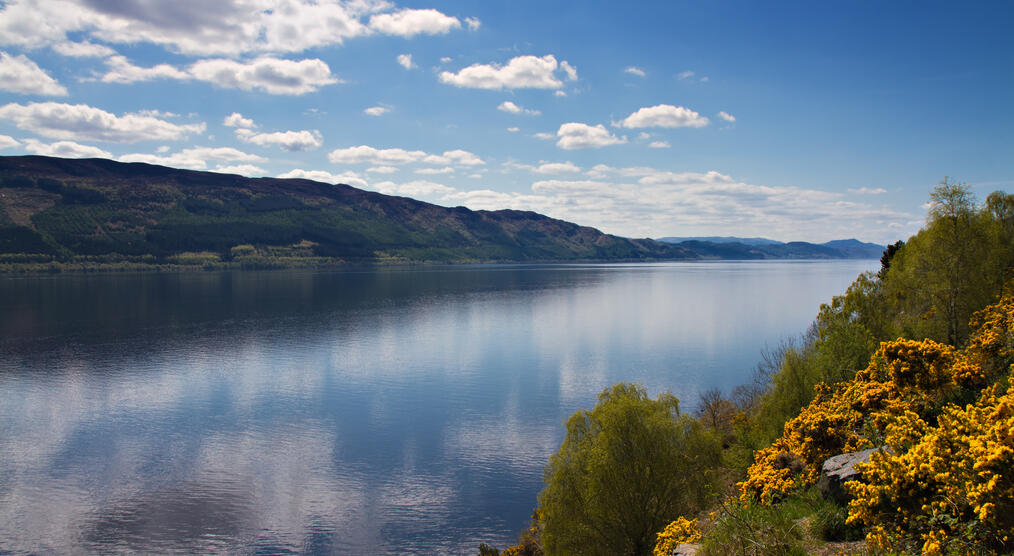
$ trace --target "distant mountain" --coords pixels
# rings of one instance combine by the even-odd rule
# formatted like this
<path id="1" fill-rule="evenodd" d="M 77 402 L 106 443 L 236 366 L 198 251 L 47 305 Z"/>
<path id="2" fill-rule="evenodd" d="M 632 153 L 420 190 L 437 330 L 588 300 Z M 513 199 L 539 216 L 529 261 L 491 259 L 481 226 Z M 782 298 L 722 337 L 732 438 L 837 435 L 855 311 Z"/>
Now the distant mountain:
<path id="1" fill-rule="evenodd" d="M 175 263 L 229 264 L 235 262 L 284 266 L 309 261 L 321 264 L 340 262 L 458 262 L 698 259 L 698 255 L 687 248 L 646 239 L 627 239 L 531 212 L 511 210 L 473 211 L 463 207 L 449 208 L 409 199 L 301 179 L 254 178 L 100 159 L 65 159 L 36 156 L 0 157 L 0 263 L 44 261 Z"/>
<path id="2" fill-rule="evenodd" d="M 738 238 L 728 237 L 680 238 L 672 237 L 660 238 L 659 241 L 676 244 L 690 249 L 704 257 L 721 258 L 764 259 L 879 259 L 886 247 L 877 244 L 861 242 L 855 239 L 835 240 L 820 244 L 804 242 L 791 242 L 785 243 L 763 238 Z"/>
<path id="3" fill-rule="evenodd" d="M 689 241 L 694 241 L 712 243 L 738 243 L 749 246 L 762 245 L 780 245 L 784 242 L 758 237 L 752 238 L 743 238 L 731 236 L 700 236 L 696 237 L 668 237 L 658 238 L 657 241 L 668 243 L 677 244 Z"/>

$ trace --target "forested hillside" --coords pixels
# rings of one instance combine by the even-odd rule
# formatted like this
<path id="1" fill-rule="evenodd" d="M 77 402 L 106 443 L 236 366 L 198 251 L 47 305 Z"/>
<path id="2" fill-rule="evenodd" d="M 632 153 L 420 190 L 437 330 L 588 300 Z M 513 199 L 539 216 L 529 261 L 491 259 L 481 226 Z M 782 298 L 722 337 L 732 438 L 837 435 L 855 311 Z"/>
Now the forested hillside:
<path id="1" fill-rule="evenodd" d="M 607 235 L 594 229 L 524 211 L 473 211 L 463 207 L 447 208 L 410 199 L 299 179 L 252 178 L 98 159 L 78 160 L 28 156 L 0 158 L 0 262 L 134 263 L 218 264 L 232 262 L 245 266 L 358 262 L 457 262 L 682 259 L 697 257 L 685 247 Z"/>

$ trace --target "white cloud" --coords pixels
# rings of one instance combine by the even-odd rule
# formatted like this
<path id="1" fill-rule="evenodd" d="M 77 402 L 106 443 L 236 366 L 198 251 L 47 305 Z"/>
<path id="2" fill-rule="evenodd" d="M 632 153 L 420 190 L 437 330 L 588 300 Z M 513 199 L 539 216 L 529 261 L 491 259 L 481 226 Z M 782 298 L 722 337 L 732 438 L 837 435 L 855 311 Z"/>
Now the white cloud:
<path id="1" fill-rule="evenodd" d="M 388 174 L 397 172 L 398 168 L 391 166 L 378 166 L 367 168 L 367 172 L 383 174 Z"/>
<path id="2" fill-rule="evenodd" d="M 305 179 L 333 184 L 344 184 L 362 188 L 368 187 L 368 182 L 355 172 L 345 172 L 341 174 L 334 174 L 326 171 L 318 170 L 312 170 L 295 169 L 277 176 L 279 178 L 294 178 Z"/>
<path id="3" fill-rule="evenodd" d="M 457 18 L 446 15 L 434 9 L 404 9 L 397 12 L 380 14 L 371 16 L 369 22 L 369 27 L 382 33 L 409 38 L 419 34 L 445 34 L 454 29 L 461 28 L 461 23 Z"/>
<path id="4" fill-rule="evenodd" d="M 243 117 L 241 113 L 235 112 L 223 119 L 223 125 L 229 127 L 236 127 L 249 129 L 257 127 L 252 119 Z"/>
<path id="5" fill-rule="evenodd" d="M 235 134 L 241 141 L 262 146 L 276 146 L 284 150 L 292 152 L 312 150 L 322 146 L 322 134 L 316 130 L 307 130 L 264 133 L 255 133 L 247 129 L 237 129 Z"/>
<path id="6" fill-rule="evenodd" d="M 225 59 L 208 59 L 198 61 L 183 70 L 168 64 L 161 64 L 151 67 L 136 66 L 122 56 L 113 56 L 105 60 L 109 70 L 99 78 L 104 82 L 127 84 L 158 79 L 193 80 L 204 81 L 223 88 L 247 90 L 260 90 L 270 94 L 289 95 L 300 95 L 315 91 L 324 86 L 342 81 L 331 74 L 329 66 L 320 59 L 288 60 L 264 56 L 248 62 L 241 62 Z"/>
<path id="7" fill-rule="evenodd" d="M 720 111 L 718 114 L 719 118 L 727 122 L 732 123 L 736 122 L 736 118 L 732 115 L 724 111 Z"/>
<path id="8" fill-rule="evenodd" d="M 440 58 L 440 62 L 444 64 L 448 63 L 452 61 L 452 58 L 450 57 L 446 57 L 446 56 Z"/>
<path id="9" fill-rule="evenodd" d="M 516 127 L 511 127 L 507 128 L 508 133 L 509 132 L 514 133 L 518 132 L 520 128 Z"/>
<path id="10" fill-rule="evenodd" d="M 473 153 L 463 150 L 458 149 L 454 150 L 446 151 L 441 155 L 429 155 L 424 158 L 422 162 L 438 165 L 454 164 L 468 166 L 482 165 L 486 163 L 479 157 Z"/>
<path id="11" fill-rule="evenodd" d="M 215 171 L 220 173 L 237 174 L 250 177 L 261 176 L 265 175 L 266 171 L 262 168 L 251 164 L 241 164 L 237 165 L 221 165 L 216 167 Z"/>
<path id="12" fill-rule="evenodd" d="M 679 79 L 687 79 L 691 78 L 695 76 L 695 72 L 693 71 L 687 70 L 678 74 Z"/>
<path id="13" fill-rule="evenodd" d="M 538 110 L 523 108 L 510 101 L 505 101 L 497 107 L 498 110 L 509 113 L 514 114 L 537 115 L 542 113 Z"/>
<path id="14" fill-rule="evenodd" d="M 569 161 L 562 163 L 543 163 L 533 169 L 535 172 L 543 174 L 554 174 L 573 173 L 580 172 L 582 169 Z"/>
<path id="15" fill-rule="evenodd" d="M 112 154 L 97 147 L 85 145 L 70 141 L 60 141 L 49 144 L 45 144 L 35 139 L 25 139 L 25 149 L 30 152 L 38 155 L 68 158 L 112 158 Z"/>
<path id="16" fill-rule="evenodd" d="M 649 144 L 649 148 L 669 148 L 672 146 L 669 142 L 661 140 L 653 141 Z"/>
<path id="17" fill-rule="evenodd" d="M 407 70 L 412 69 L 416 67 L 413 62 L 411 54 L 401 54 L 396 57 L 397 63 Z"/>
<path id="18" fill-rule="evenodd" d="M 52 44 L 51 46 L 54 51 L 63 56 L 81 58 L 100 58 L 110 56 L 116 54 L 115 50 L 107 46 L 88 42 L 80 42 L 66 41 Z"/>
<path id="19" fill-rule="evenodd" d="M 556 134 L 545 132 L 538 132 L 532 135 L 534 137 L 541 140 L 551 140 L 556 138 Z"/>
<path id="20" fill-rule="evenodd" d="M 341 82 L 338 78 L 332 75 L 327 64 L 320 59 L 306 59 L 298 61 L 286 60 L 268 57 L 262 57 L 246 63 L 223 59 L 201 60 L 190 66 L 189 73 L 196 79 L 212 83 L 220 87 L 247 90 L 261 90 L 271 94 L 300 95 L 315 91 L 324 86 Z"/>
<path id="21" fill-rule="evenodd" d="M 466 17 L 465 20 L 466 25 L 470 31 L 475 31 L 479 29 L 482 25 L 481 21 L 477 18 L 471 17 Z"/>
<path id="22" fill-rule="evenodd" d="M 559 89 L 564 84 L 556 74 L 558 70 L 562 70 L 568 79 L 577 79 L 576 70 L 566 62 L 558 63 L 553 54 L 540 57 L 526 55 L 513 58 L 506 65 L 490 64 L 474 64 L 462 69 L 456 73 L 446 71 L 439 74 L 440 82 L 460 87 L 498 90 L 524 88 Z"/>
<path id="23" fill-rule="evenodd" d="M 9 148 L 16 147 L 21 145 L 21 143 L 15 139 L 9 136 L 5 135 L 0 135 L 0 149 L 4 149 Z"/>
<path id="24" fill-rule="evenodd" d="M 631 66 L 624 69 L 624 72 L 630 74 L 635 75 L 641 77 L 646 77 L 646 73 L 643 69 L 633 66 Z"/>
<path id="25" fill-rule="evenodd" d="M 455 168 L 447 166 L 449 167 L 437 168 L 423 168 L 415 170 L 416 174 L 430 175 L 445 174 L 455 173 Z"/>
<path id="26" fill-rule="evenodd" d="M 575 81 L 578 79 L 578 75 L 576 67 L 572 66 L 565 60 L 560 62 L 560 67 L 566 74 L 568 81 Z"/>
<path id="27" fill-rule="evenodd" d="M 167 79 L 188 80 L 193 78 L 189 73 L 168 64 L 161 64 L 151 67 L 142 67 L 131 64 L 125 56 L 111 56 L 105 62 L 109 70 L 99 78 L 103 82 L 125 84 L 161 79 Z"/>
<path id="28" fill-rule="evenodd" d="M 190 55 L 216 55 L 237 56 L 242 54 L 276 52 L 300 52 L 308 49 L 343 43 L 345 39 L 380 33 L 409 37 L 419 34 L 442 34 L 461 27 L 460 20 L 432 9 L 405 9 L 393 11 L 395 5 L 385 0 L 279 0 L 219 2 L 184 1 L 168 2 L 114 2 L 90 0 L 9 0 L 0 11 L 0 44 L 11 44 L 31 48 L 66 43 L 69 36 L 118 44 L 155 44 L 174 52 Z M 477 26 L 478 20 L 465 20 L 471 29 Z"/>
<path id="29" fill-rule="evenodd" d="M 399 148 L 379 149 L 365 145 L 362 145 L 334 150 L 327 156 L 332 163 L 354 164 L 365 163 L 383 166 L 394 166 L 412 163 L 424 163 L 443 166 L 452 165 L 472 166 L 486 164 L 483 160 L 473 153 L 459 149 L 447 151 L 440 155 L 427 153 L 419 150 L 411 151 Z"/>
<path id="30" fill-rule="evenodd" d="M 613 135 L 601 124 L 593 126 L 587 124 L 570 122 L 562 124 L 557 132 L 557 146 L 566 150 L 589 148 L 598 148 L 611 145 L 626 143 L 626 138 L 619 138 Z"/>
<path id="31" fill-rule="evenodd" d="M 11 103 L 0 107 L 0 119 L 12 121 L 19 129 L 32 132 L 42 136 L 68 140 L 100 141 L 118 143 L 133 143 L 143 141 L 157 141 L 178 140 L 188 135 L 202 133 L 206 127 L 204 123 L 179 125 L 153 116 L 135 113 L 118 116 L 101 109 L 82 104 L 74 105 L 51 102 L 23 104 Z"/>
<path id="32" fill-rule="evenodd" d="M 887 193 L 887 190 L 883 188 L 872 188 L 863 187 L 856 189 L 848 189 L 848 192 L 855 194 L 864 195 L 878 195 Z"/>
<path id="33" fill-rule="evenodd" d="M 23 55 L 11 56 L 4 52 L 0 52 L 0 90 L 23 94 L 50 96 L 68 96 L 68 90 L 60 84 L 43 70 L 33 61 Z"/>
<path id="34" fill-rule="evenodd" d="M 455 189 L 442 184 L 429 181 L 417 180 L 399 184 L 389 181 L 382 182 L 374 184 L 371 188 L 379 192 L 389 195 L 396 195 L 412 197 L 416 197 L 434 195 L 445 195 L 455 192 Z"/>
<path id="35" fill-rule="evenodd" d="M 444 204 L 462 204 L 473 209 L 503 209 L 533 210 L 554 217 L 596 227 L 604 231 L 630 237 L 656 237 L 681 233 L 697 235 L 717 235 L 733 226 L 745 233 L 788 239 L 806 238 L 812 242 L 851 236 L 857 228 L 872 236 L 896 237 L 896 224 L 912 221 L 911 215 L 884 208 L 845 201 L 842 194 L 812 189 L 747 184 L 715 171 L 674 173 L 648 168 L 614 168 L 598 164 L 592 170 L 598 177 L 586 180 L 565 180 L 557 179 L 534 181 L 530 193 L 505 193 L 487 190 L 451 192 L 443 197 Z"/>
<path id="36" fill-rule="evenodd" d="M 420 161 L 428 155 L 422 151 L 410 151 L 398 148 L 380 149 L 364 145 L 332 150 L 328 156 L 329 160 L 334 163 L 352 164 L 365 163 L 387 166 L 407 164 Z"/>
<path id="37" fill-rule="evenodd" d="M 228 162 L 262 162 L 266 160 L 262 157 L 227 147 L 195 147 L 164 156 L 142 153 L 130 153 L 116 158 L 122 162 L 140 162 L 171 167 L 198 170 L 207 170 L 207 160 L 216 160 Z"/>
<path id="38" fill-rule="evenodd" d="M 706 126 L 709 122 L 708 118 L 702 116 L 698 113 L 681 106 L 677 107 L 671 105 L 662 104 L 654 106 L 641 108 L 616 125 L 628 128 L 661 127 L 671 128 L 676 127 L 693 127 L 697 128 Z"/>
<path id="39" fill-rule="evenodd" d="M 564 91 L 562 90 L 558 90 L 553 92 L 554 96 L 559 97 L 566 97 L 567 95 L 568 94 Z"/>
<path id="40" fill-rule="evenodd" d="M 386 113 L 390 112 L 391 108 L 384 106 L 378 106 L 380 105 L 368 108 L 367 107 L 364 111 L 365 114 L 373 116 L 380 116 Z"/>

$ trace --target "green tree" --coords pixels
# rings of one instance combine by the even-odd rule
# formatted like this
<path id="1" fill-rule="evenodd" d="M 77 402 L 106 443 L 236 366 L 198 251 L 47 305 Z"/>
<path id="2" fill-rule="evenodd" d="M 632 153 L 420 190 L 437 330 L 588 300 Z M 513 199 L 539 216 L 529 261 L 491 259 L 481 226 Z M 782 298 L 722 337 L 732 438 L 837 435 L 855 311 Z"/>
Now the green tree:
<path id="1" fill-rule="evenodd" d="M 899 324 L 906 336 L 919 339 L 928 338 L 958 346 L 967 338 L 970 318 L 975 311 L 987 305 L 999 292 L 1002 275 L 995 267 L 1000 264 L 992 231 L 996 223 L 987 211 L 977 211 L 973 194 L 967 185 L 944 180 L 931 193 L 927 224 L 917 235 L 913 236 L 895 256 L 887 275 L 887 285 L 890 296 L 897 306 Z"/>
<path id="2" fill-rule="evenodd" d="M 592 410 L 580 410 L 568 419 L 566 436 L 558 452 L 552 456 L 544 472 L 546 487 L 538 496 L 543 520 L 542 543 L 547 555 L 646 555 L 651 553 L 656 533 L 678 516 L 692 514 L 702 509 L 715 491 L 721 450 L 718 440 L 696 420 L 680 413 L 678 399 L 668 393 L 660 394 L 656 400 L 650 399 L 642 387 L 621 382 L 605 389 Z"/>

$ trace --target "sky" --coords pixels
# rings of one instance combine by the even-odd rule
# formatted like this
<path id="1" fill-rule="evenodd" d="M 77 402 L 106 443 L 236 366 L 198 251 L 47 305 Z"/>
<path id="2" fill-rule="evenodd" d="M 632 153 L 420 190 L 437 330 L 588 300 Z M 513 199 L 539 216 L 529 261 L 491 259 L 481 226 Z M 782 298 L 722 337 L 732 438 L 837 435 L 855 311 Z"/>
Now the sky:
<path id="1" fill-rule="evenodd" d="M 244 175 L 306 178 L 410 197 L 446 206 L 530 210 L 629 237 L 729 235 L 812 241 L 852 238 L 884 244 L 909 237 L 924 223 L 928 193 L 945 177 L 968 184 L 980 200 L 993 190 L 1014 190 L 1014 2 L 681 2 L 549 2 L 485 0 L 478 2 L 351 0 L 0 0 L 0 154 L 98 157 Z"/>

